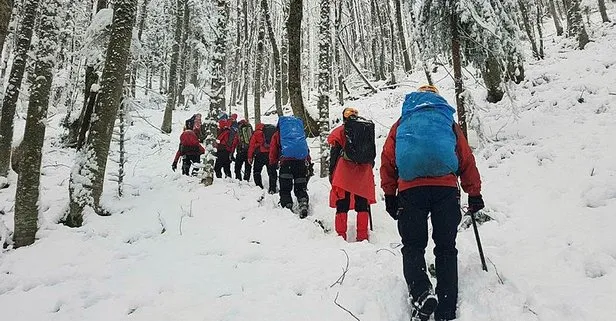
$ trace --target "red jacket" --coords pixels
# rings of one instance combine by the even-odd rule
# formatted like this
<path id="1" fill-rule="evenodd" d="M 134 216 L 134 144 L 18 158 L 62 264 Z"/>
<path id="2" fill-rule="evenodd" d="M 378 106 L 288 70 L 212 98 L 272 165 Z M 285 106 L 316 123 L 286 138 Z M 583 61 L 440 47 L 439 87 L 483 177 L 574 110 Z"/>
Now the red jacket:
<path id="1" fill-rule="evenodd" d="M 257 124 L 254 132 L 250 140 L 248 152 L 248 160 L 252 160 L 256 151 L 263 153 L 269 153 L 269 147 L 266 146 L 265 135 L 263 131 L 264 124 L 261 123 Z"/>
<path id="2" fill-rule="evenodd" d="M 200 155 L 205 153 L 204 147 L 200 144 L 199 139 L 196 133 L 192 130 L 184 130 L 180 137 L 180 144 L 177 152 L 174 159 L 174 163 L 177 163 L 180 157 L 186 155 Z"/>
<path id="3" fill-rule="evenodd" d="M 399 120 L 392 127 L 386 140 L 381 157 L 381 166 L 380 170 L 381 182 L 381 187 L 386 195 L 396 195 L 396 191 L 400 192 L 410 188 L 421 186 L 444 186 L 457 187 L 457 177 L 453 174 L 437 177 L 422 177 L 407 181 L 399 179 L 397 171 L 395 152 L 396 136 Z M 480 195 L 481 189 L 481 181 L 474 157 L 466 139 L 459 125 L 455 124 L 455 130 L 457 139 L 456 148 L 456 152 L 459 162 L 459 170 L 462 189 L 471 196 L 476 196 Z"/>
<path id="4" fill-rule="evenodd" d="M 273 134 L 273 135 L 270 142 L 269 159 L 269 161 L 270 165 L 274 165 L 278 163 L 279 162 L 283 162 L 289 160 L 295 160 L 290 158 L 280 157 L 281 144 L 280 141 L 280 134 L 278 130 Z M 310 155 L 309 154 L 306 158 L 310 163 L 311 159 Z"/>
<path id="5" fill-rule="evenodd" d="M 366 198 L 370 204 L 376 203 L 375 187 L 374 176 L 371 164 L 357 164 L 342 157 L 339 157 L 335 165 L 332 175 L 332 188 L 330 194 L 330 207 L 336 208 L 336 201 L 345 198 L 346 192 Z M 333 146 L 338 145 L 344 149 L 346 143 L 346 139 L 344 131 L 344 126 L 339 126 L 332 131 L 328 138 L 328 143 Z M 351 197 L 351 205 L 350 209 L 354 209 L 354 197 Z M 331 159 L 335 159 L 333 154 Z"/>
<path id="6" fill-rule="evenodd" d="M 223 149 L 229 152 L 229 153 L 233 153 L 239 142 L 239 139 L 237 134 L 233 137 L 232 141 L 228 141 L 230 140 L 231 129 L 227 128 L 223 128 L 219 134 L 217 138 L 218 143 L 217 146 L 218 150 Z"/>

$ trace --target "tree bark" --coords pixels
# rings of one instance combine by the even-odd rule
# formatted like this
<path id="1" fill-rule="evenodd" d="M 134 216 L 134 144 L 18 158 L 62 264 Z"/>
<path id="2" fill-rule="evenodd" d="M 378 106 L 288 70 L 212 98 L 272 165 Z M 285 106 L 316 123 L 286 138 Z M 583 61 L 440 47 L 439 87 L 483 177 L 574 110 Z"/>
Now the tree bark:
<path id="1" fill-rule="evenodd" d="M 604 0 L 598 0 L 598 5 L 601 16 L 604 23 L 609 22 L 611 22 L 607 14 L 605 2 Z M 1 49 L 1 45 L 0 47 Z"/>
<path id="2" fill-rule="evenodd" d="M 145 27 L 145 23 L 147 16 L 147 9 L 148 1 L 150 0 L 142 0 L 142 3 L 139 16 L 138 29 L 138 38 L 140 42 L 142 39 L 142 34 Z"/>
<path id="3" fill-rule="evenodd" d="M 581 9 L 581 0 L 568 0 L 567 21 L 571 22 L 568 25 L 568 37 L 576 37 L 578 44 L 578 48 L 582 50 L 589 41 L 589 37 L 586 31 L 585 25 L 583 19 Z"/>
<path id="4" fill-rule="evenodd" d="M 8 26 L 10 22 L 11 15 L 13 6 L 13 0 L 0 0 L 0 55 L 1 55 L 5 40 L 8 33 Z"/>
<path id="5" fill-rule="evenodd" d="M 336 97 L 337 95 L 339 105 L 342 106 L 344 105 L 344 80 L 342 68 L 342 62 L 340 52 L 340 44 L 336 41 L 334 44 L 334 51 L 335 67 L 338 84 L 337 88 Z M 342 6 L 342 1 L 339 1 L 336 8 L 335 17 L 335 33 L 338 34 L 341 30 Z M 336 35 L 333 39 L 337 39 Z"/>
<path id="6" fill-rule="evenodd" d="M 188 41 L 188 34 L 189 28 L 190 14 L 188 5 L 188 1 L 184 0 L 184 9 L 182 39 L 180 46 L 181 46 L 181 53 L 179 61 L 179 84 L 177 88 L 178 104 L 184 106 L 186 102 L 183 93 L 186 85 L 187 71 L 188 50 L 189 46 Z"/>
<path id="7" fill-rule="evenodd" d="M 282 105 L 287 105 L 289 102 L 288 79 L 288 34 L 287 23 L 285 22 L 282 27 L 281 52 L 281 95 Z M 288 1 L 284 1 L 283 6 L 283 19 L 288 19 L 288 14 L 289 10 L 287 2 Z"/>
<path id="8" fill-rule="evenodd" d="M 17 100 L 19 95 L 28 56 L 28 51 L 30 46 L 38 7 L 41 0 L 23 0 L 23 16 L 17 36 L 17 45 L 15 49 L 15 55 L 8 82 L 7 90 L 3 99 L 0 122 L 0 177 L 6 177 L 8 174 L 13 135 L 14 119 Z"/>
<path id="9" fill-rule="evenodd" d="M 542 19 L 543 13 L 541 4 L 537 4 L 537 11 L 536 20 L 538 33 L 539 49 L 539 57 L 540 59 L 544 59 L 545 55 L 544 51 L 543 30 L 543 23 Z"/>
<path id="10" fill-rule="evenodd" d="M 268 35 L 272 48 L 275 79 L 274 83 L 275 95 L 275 105 L 278 116 L 283 116 L 281 87 L 282 85 L 281 77 L 280 54 L 274 33 L 269 10 L 267 0 L 261 0 L 261 4 L 263 11 L 264 16 L 267 27 Z"/>
<path id="11" fill-rule="evenodd" d="M 132 30 L 135 23 L 137 0 L 116 0 L 114 6 L 114 13 L 109 45 L 106 55 L 105 66 L 101 79 L 101 87 L 90 132 L 86 145 L 76 156 L 76 163 L 69 182 L 69 192 L 70 202 L 65 224 L 72 227 L 81 226 L 83 209 L 87 206 L 92 207 L 98 214 L 104 214 L 100 205 L 100 199 L 102 194 L 105 171 L 113 129 L 118 107 L 121 101 L 123 85 L 130 53 L 130 46 L 132 38 Z"/>
<path id="12" fill-rule="evenodd" d="M 409 48 L 407 47 L 407 43 L 405 38 L 404 25 L 402 17 L 401 0 L 394 0 L 396 20 L 397 30 L 401 48 L 402 52 L 402 56 L 404 61 L 404 69 L 406 73 L 412 72 L 412 67 L 409 54 Z"/>
<path id="13" fill-rule="evenodd" d="M 456 9 L 456 1 L 452 0 L 449 7 L 450 13 L 451 43 L 453 68 L 454 72 L 454 81 L 456 98 L 456 102 L 458 118 L 458 122 L 465 137 L 468 137 L 466 118 L 463 93 L 463 84 L 461 62 L 460 39 L 458 25 L 458 15 Z"/>
<path id="14" fill-rule="evenodd" d="M 530 5 L 522 1 L 523 0 L 518 0 L 518 6 L 520 10 L 522 17 L 524 28 L 531 44 L 532 52 L 536 59 L 541 59 L 535 40 L 534 30 L 531 23 L 527 7 Z"/>
<path id="15" fill-rule="evenodd" d="M 263 16 L 261 16 L 257 22 L 258 26 L 257 28 L 258 30 L 257 49 L 255 65 L 255 71 L 253 91 L 254 107 L 254 112 L 255 124 L 261 123 L 261 108 L 260 104 L 261 98 L 261 84 L 262 86 L 261 77 L 263 67 L 265 32 L 265 27 L 263 21 Z"/>
<path id="16" fill-rule="evenodd" d="M 306 131 L 309 137 L 316 137 L 319 132 L 319 125 L 308 113 L 305 108 L 302 96 L 301 79 L 301 24 L 303 13 L 303 0 L 291 0 L 289 10 L 289 17 L 287 21 L 287 26 L 289 49 L 289 66 L 288 85 L 291 107 L 295 116 L 299 117 L 303 120 L 306 127 Z"/>
<path id="17" fill-rule="evenodd" d="M 327 140 L 329 133 L 329 111 L 331 83 L 330 65 L 331 63 L 330 55 L 331 35 L 330 29 L 331 27 L 330 15 L 331 17 L 330 0 L 320 0 L 320 13 L 319 36 L 319 73 L 318 84 L 319 90 L 318 92 L 319 96 L 317 105 L 319 113 L 320 133 L 320 142 L 321 164 L 320 177 L 327 177 L 329 173 L 329 146 Z"/>
<path id="18" fill-rule="evenodd" d="M 557 36 L 561 36 L 563 33 L 563 29 L 561 20 L 556 8 L 554 1 L 555 0 L 549 0 L 550 13 L 553 19 L 555 25 L 556 33 L 557 31 Z"/>
<path id="19" fill-rule="evenodd" d="M 42 9 L 39 31 L 39 41 L 36 52 L 37 60 L 35 66 L 35 80 L 30 89 L 30 93 L 26 123 L 24 140 L 21 145 L 23 154 L 21 164 L 21 172 L 18 179 L 15 199 L 14 232 L 13 240 L 16 248 L 34 243 L 39 213 L 39 197 L 40 171 L 46 124 L 46 120 L 53 74 L 54 60 L 48 58 L 55 56 L 58 47 L 57 38 L 59 29 L 57 17 L 59 6 L 59 0 L 47 0 Z"/>
<path id="20" fill-rule="evenodd" d="M 501 66 L 499 60 L 492 54 L 488 53 L 484 68 L 482 70 L 482 74 L 487 91 L 487 95 L 486 100 L 491 103 L 495 103 L 500 101 L 504 94 L 502 87 L 502 83 L 503 79 Z"/>
<path id="21" fill-rule="evenodd" d="M 171 56 L 168 85 L 166 106 L 163 121 L 161 127 L 161 131 L 165 133 L 171 133 L 172 129 L 172 116 L 177 100 L 177 75 L 180 51 L 180 46 L 182 39 L 182 30 L 183 24 L 182 22 L 184 15 L 183 11 L 187 0 L 177 0 L 176 5 L 177 10 L 176 14 L 176 18 L 174 40 Z"/>

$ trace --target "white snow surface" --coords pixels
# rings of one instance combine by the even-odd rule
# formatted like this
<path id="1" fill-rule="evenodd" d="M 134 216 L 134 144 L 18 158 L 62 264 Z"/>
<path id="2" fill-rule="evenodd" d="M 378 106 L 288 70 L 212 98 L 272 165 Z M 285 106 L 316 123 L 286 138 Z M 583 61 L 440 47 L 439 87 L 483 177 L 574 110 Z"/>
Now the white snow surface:
<path id="1" fill-rule="evenodd" d="M 68 178 L 75 154 L 57 146 L 60 115 L 50 119 L 42 170 L 40 229 L 34 246 L 0 252 L 0 317 L 7 320 L 251 320 L 321 320 L 344 321 L 354 318 L 334 303 L 334 299 L 361 320 L 409 320 L 397 227 L 385 212 L 381 189 L 377 187 L 379 201 L 373 208 L 374 229 L 368 242 L 345 242 L 331 231 L 326 232 L 314 222 L 317 218 L 332 231 L 335 210 L 328 208 L 328 179 L 312 178 L 309 187 L 311 214 L 303 220 L 276 205 L 279 197 L 266 195 L 252 184 L 225 178 L 206 188 L 196 180 L 170 171 L 183 121 L 199 109 L 174 112 L 174 133 L 165 136 L 147 123 L 161 124 L 164 106 L 138 109 L 128 133 L 125 198 L 116 198 L 116 184 L 107 181 L 103 203 L 113 215 L 105 218 L 86 211 L 84 227 L 73 229 L 56 224 L 68 202 Z M 571 50 L 569 41 L 554 37 L 547 23 L 546 60 L 537 62 L 529 58 L 525 83 L 509 86 L 509 95 L 499 104 L 485 104 L 483 89 L 470 78 L 465 81 L 478 106 L 477 111 L 486 140 L 471 139 L 482 178 L 486 211 L 495 218 L 479 227 L 489 271 L 482 271 L 472 228 L 458 233 L 459 289 L 458 320 L 463 321 L 515 321 L 614 320 L 616 315 L 616 215 L 616 28 L 612 25 L 593 24 L 595 35 L 584 51 Z M 422 72 L 414 72 L 406 81 L 406 85 L 348 104 L 376 122 L 379 149 L 391 125 L 397 120 L 404 95 L 423 82 Z M 12 230 L 16 179 L 13 174 L 10 188 L 0 190 L 0 219 Z M 435 77 L 442 94 L 453 104 L 453 84 L 442 67 Z M 354 215 L 349 216 L 349 238 L 354 238 Z M 349 254 L 348 269 L 342 282 L 338 282 L 347 263 L 345 253 Z M 332 108 L 332 117 L 340 115 L 341 107 Z M 435 261 L 429 244 L 427 262 Z M 313 157 L 318 150 L 318 141 L 313 139 Z M 114 171 L 116 164 L 109 162 L 107 172 Z"/>

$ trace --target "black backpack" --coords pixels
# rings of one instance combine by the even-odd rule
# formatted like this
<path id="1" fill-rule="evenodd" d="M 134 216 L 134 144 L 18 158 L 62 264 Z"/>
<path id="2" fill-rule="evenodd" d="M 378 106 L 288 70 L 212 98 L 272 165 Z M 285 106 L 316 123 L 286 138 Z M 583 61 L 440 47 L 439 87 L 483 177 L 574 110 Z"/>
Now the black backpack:
<path id="1" fill-rule="evenodd" d="M 269 148 L 271 141 L 272 137 L 276 131 L 276 126 L 269 124 L 265 124 L 262 130 L 264 134 L 265 140 L 265 144 L 264 144 L 266 148 Z"/>
<path id="2" fill-rule="evenodd" d="M 345 159 L 360 164 L 373 164 L 376 157 L 375 134 L 375 127 L 373 122 L 364 118 L 359 117 L 348 119 L 344 125 L 344 130 L 346 141 L 342 154 Z"/>

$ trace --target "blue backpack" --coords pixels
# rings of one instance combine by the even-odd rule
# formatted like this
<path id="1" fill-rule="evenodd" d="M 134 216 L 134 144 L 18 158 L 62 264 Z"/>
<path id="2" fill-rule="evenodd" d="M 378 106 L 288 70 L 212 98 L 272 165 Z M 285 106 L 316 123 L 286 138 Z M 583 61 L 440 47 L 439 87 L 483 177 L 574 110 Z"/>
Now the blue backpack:
<path id="1" fill-rule="evenodd" d="M 281 147 L 281 156 L 286 158 L 293 159 L 303 160 L 307 158 L 309 154 L 309 150 L 304 130 L 304 126 L 302 120 L 293 116 L 280 116 L 278 123 L 280 135 Z"/>
<path id="2" fill-rule="evenodd" d="M 414 92 L 407 95 L 403 104 L 402 113 L 396 133 L 396 147 L 395 154 L 399 177 L 404 180 L 409 181 L 419 177 L 434 177 L 443 176 L 451 173 L 456 174 L 458 170 L 458 159 L 455 151 L 457 138 L 453 129 L 455 109 L 449 105 L 445 99 L 437 94 L 426 92 Z"/>

